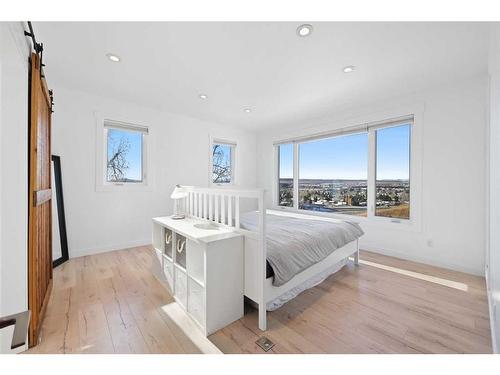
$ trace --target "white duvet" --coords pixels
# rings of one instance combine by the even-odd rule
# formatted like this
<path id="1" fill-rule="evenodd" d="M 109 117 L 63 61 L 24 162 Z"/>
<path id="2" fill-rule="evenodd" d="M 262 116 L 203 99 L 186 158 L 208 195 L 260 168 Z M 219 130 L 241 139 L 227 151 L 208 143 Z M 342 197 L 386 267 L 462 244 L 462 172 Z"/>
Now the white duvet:
<path id="1" fill-rule="evenodd" d="M 357 223 L 340 220 L 331 220 L 327 221 L 301 218 L 278 215 L 267 213 L 266 220 L 267 259 L 274 272 L 273 286 L 283 285 L 297 274 L 316 263 L 321 261 L 337 249 L 365 234 Z M 257 231 L 257 211 L 241 214 L 240 225 L 243 229 Z"/>

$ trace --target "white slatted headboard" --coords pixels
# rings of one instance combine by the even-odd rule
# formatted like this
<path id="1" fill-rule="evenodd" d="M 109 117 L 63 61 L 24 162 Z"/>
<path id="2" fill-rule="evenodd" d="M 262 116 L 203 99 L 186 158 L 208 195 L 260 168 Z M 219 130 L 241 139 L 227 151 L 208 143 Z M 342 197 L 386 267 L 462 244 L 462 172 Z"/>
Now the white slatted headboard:
<path id="1" fill-rule="evenodd" d="M 257 200 L 257 207 L 264 207 L 264 190 L 260 189 L 254 189 L 250 190 L 246 189 L 207 188 L 187 186 L 183 187 L 188 191 L 187 206 L 187 212 L 189 216 L 195 217 L 211 221 L 238 229 L 240 229 L 240 200 L 250 198 Z"/>

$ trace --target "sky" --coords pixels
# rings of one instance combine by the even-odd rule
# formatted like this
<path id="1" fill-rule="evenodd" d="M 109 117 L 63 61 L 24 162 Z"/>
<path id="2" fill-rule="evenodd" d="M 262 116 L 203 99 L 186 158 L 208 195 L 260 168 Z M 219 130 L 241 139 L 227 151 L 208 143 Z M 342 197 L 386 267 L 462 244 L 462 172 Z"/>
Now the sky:
<path id="1" fill-rule="evenodd" d="M 368 133 L 357 134 L 308 142 L 299 144 L 299 177 L 305 179 L 367 179 L 368 161 Z M 409 179 L 409 153 L 410 125 L 402 125 L 402 126 L 386 128 L 377 130 L 377 179 Z M 293 144 L 280 145 L 280 178 L 292 178 L 293 170 Z"/>
<path id="2" fill-rule="evenodd" d="M 376 172 L 377 180 L 390 179 L 409 179 L 410 151 L 410 125 L 404 125 L 400 126 L 381 129 L 377 131 L 377 168 Z"/>
<path id="3" fill-rule="evenodd" d="M 121 138 L 125 138 L 130 144 L 130 148 L 127 155 L 127 159 L 129 166 L 124 178 L 136 180 L 142 180 L 142 133 L 135 131 L 127 131 L 110 128 L 108 131 L 108 160 L 113 156 L 113 148 L 110 142 L 112 140 L 118 144 Z"/>
<path id="4" fill-rule="evenodd" d="M 219 145 L 219 150 L 221 151 L 223 156 L 221 161 L 222 165 L 228 164 L 230 163 L 231 155 L 231 146 L 229 145 L 221 144 L 217 144 L 218 147 Z M 212 150 L 215 148 L 215 145 L 213 145 Z"/>

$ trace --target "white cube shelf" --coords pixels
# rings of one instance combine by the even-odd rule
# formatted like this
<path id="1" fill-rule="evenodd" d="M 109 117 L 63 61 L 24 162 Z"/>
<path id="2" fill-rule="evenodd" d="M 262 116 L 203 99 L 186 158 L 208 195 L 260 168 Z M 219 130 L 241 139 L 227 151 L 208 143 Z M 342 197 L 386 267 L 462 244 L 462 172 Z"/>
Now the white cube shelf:
<path id="1" fill-rule="evenodd" d="M 198 229 L 193 224 L 204 223 L 201 219 L 189 218 L 181 220 L 174 220 L 169 217 L 153 218 L 153 249 L 155 253 L 152 269 L 156 277 L 170 289 L 176 300 L 206 335 L 211 334 L 243 316 L 243 284 L 244 280 L 243 247 L 243 236 L 222 225 L 216 230 Z M 165 239 L 171 238 L 169 245 Z M 167 250 L 170 244 L 171 252 Z"/>

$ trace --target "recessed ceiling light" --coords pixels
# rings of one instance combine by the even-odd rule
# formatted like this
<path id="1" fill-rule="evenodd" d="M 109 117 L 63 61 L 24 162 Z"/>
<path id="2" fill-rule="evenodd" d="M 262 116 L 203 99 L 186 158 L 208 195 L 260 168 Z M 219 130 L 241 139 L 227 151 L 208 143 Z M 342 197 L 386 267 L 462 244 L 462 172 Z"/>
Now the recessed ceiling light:
<path id="1" fill-rule="evenodd" d="M 347 66 L 343 68 L 343 72 L 345 73 L 349 73 L 354 71 L 355 70 L 355 66 Z"/>
<path id="2" fill-rule="evenodd" d="M 108 59 L 114 62 L 120 62 L 121 58 L 119 56 L 109 53 L 106 55 L 108 58 Z"/>
<path id="3" fill-rule="evenodd" d="M 199 97 L 200 99 L 204 100 L 208 98 L 209 97 L 205 94 L 200 94 Z"/>
<path id="4" fill-rule="evenodd" d="M 245 108 L 244 111 L 246 113 L 250 113 L 251 111 L 251 109 L 249 108 Z"/>
<path id="5" fill-rule="evenodd" d="M 303 24 L 298 27 L 296 31 L 298 36 L 300 37 L 304 37 L 308 36 L 312 33 L 313 29 L 312 25 L 308 24 Z"/>

